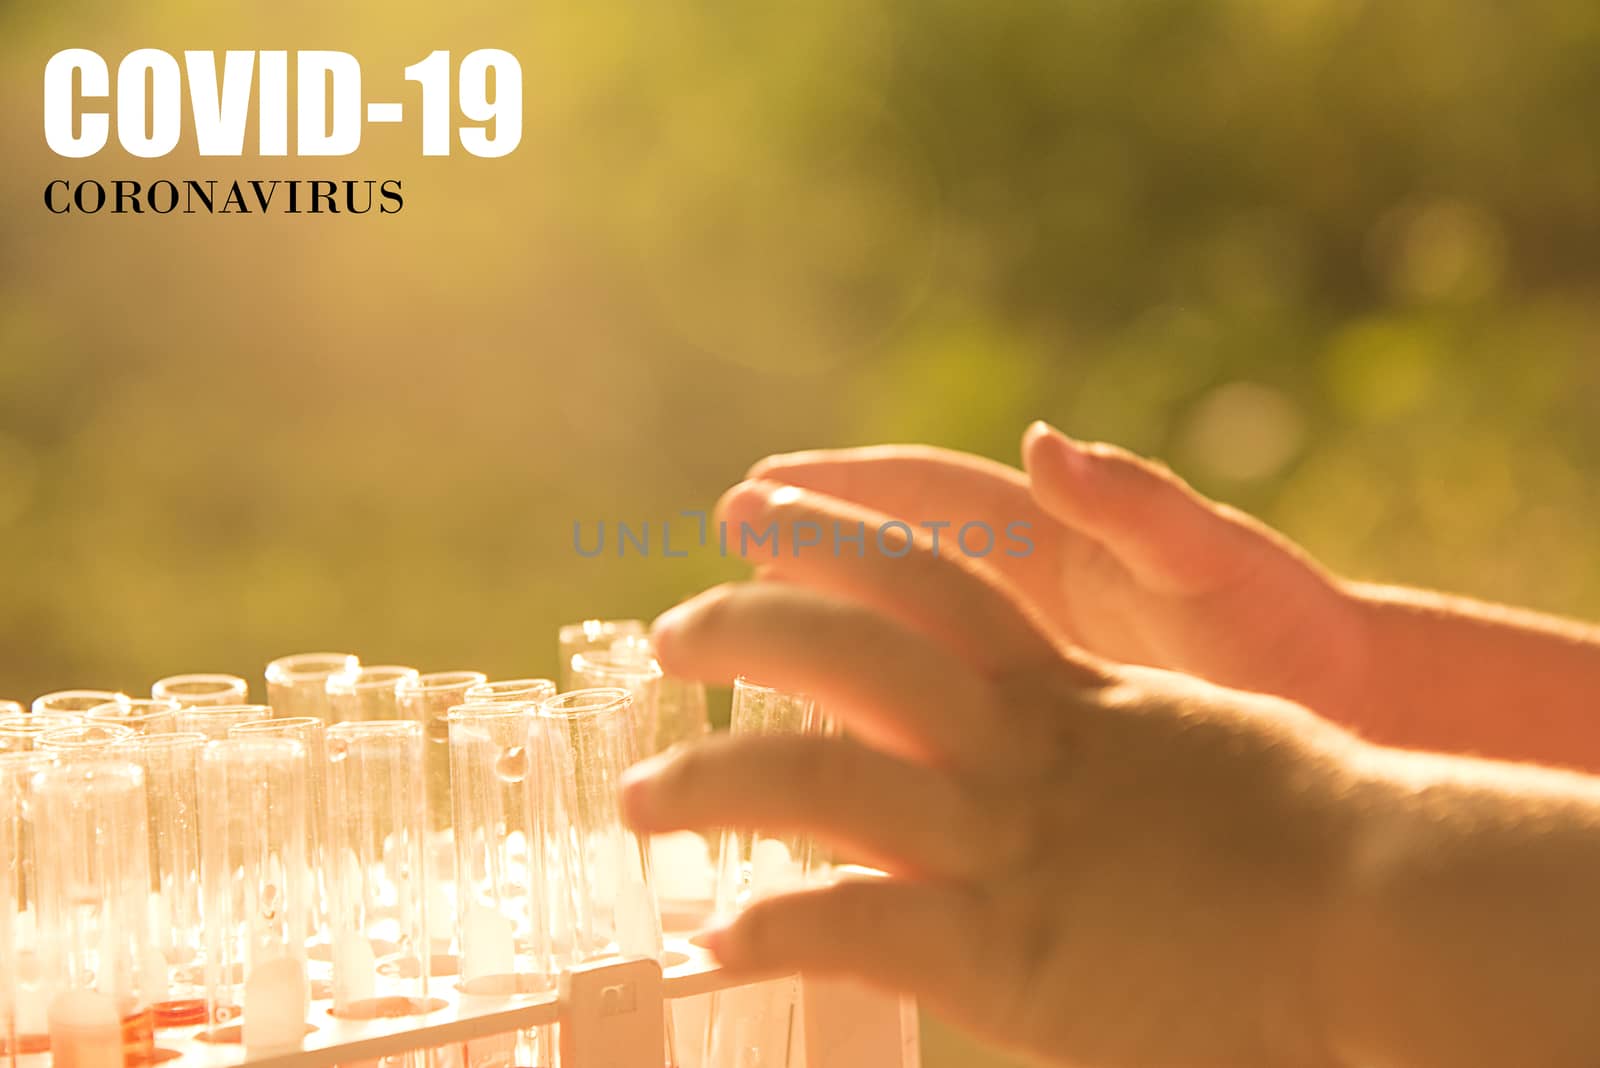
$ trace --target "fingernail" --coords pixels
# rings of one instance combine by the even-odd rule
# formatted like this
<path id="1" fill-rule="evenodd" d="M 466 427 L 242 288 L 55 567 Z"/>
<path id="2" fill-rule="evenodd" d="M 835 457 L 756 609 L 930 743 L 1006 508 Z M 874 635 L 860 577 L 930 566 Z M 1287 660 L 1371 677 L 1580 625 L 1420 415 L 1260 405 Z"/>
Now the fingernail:
<path id="1" fill-rule="evenodd" d="M 762 479 L 749 479 L 736 484 L 724 493 L 714 509 L 716 517 L 723 522 L 731 524 L 750 521 L 758 516 L 765 507 L 772 484 Z"/>
<path id="2" fill-rule="evenodd" d="M 798 498 L 802 492 L 796 487 L 766 479 L 751 479 L 737 484 L 724 494 L 715 510 L 717 518 L 731 526 L 743 523 L 753 523 L 762 518 L 770 507 L 790 503 Z"/>
<path id="3" fill-rule="evenodd" d="M 1057 428 L 1041 420 L 1030 426 L 1030 434 L 1036 430 L 1035 440 L 1043 440 L 1048 443 L 1044 446 L 1053 451 L 1055 455 L 1075 473 L 1085 474 L 1092 469 L 1092 460 L 1089 452 L 1082 443 L 1072 438 Z"/>

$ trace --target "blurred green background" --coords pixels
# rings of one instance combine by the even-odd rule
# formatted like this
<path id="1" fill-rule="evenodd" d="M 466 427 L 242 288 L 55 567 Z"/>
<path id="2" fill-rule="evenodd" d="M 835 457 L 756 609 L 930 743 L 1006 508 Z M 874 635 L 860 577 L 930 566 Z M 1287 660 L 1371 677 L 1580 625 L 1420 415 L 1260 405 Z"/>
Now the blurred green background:
<path id="1" fill-rule="evenodd" d="M 1011 461 L 1030 418 L 1162 456 L 1205 491 L 1260 514 L 1345 574 L 1449 588 L 1568 613 L 1600 616 L 1600 258 L 1600 6 L 1584 0 L 1465 5 L 1437 0 L 1145 0 L 1141 3 L 818 0 L 804 4 L 566 4 L 212 5 L 186 0 L 136 5 L 13 0 L 0 6 L 0 189 L 0 695 L 22 698 L 66 685 L 138 689 L 173 671 L 226 670 L 256 678 L 271 656 L 325 646 L 428 669 L 478 667 L 497 675 L 553 672 L 555 626 L 585 616 L 646 615 L 739 568 L 706 552 L 683 560 L 577 557 L 572 522 L 660 520 L 710 503 L 750 462 L 774 450 L 898 440 L 930 441 Z M 85 162 L 55 159 L 42 144 L 40 81 L 49 54 L 77 45 L 116 59 L 133 48 L 337 48 L 361 58 L 366 99 L 408 101 L 404 127 L 372 127 L 349 160 L 132 160 L 115 148 Z M 49 178 L 401 177 L 406 209 L 385 217 L 52 217 L 39 201 Z M 400 71 L 434 49 L 508 48 L 525 70 L 525 139 L 509 159 L 422 159 L 414 94 Z M 991 1063 L 935 1030 L 929 1067 Z"/>

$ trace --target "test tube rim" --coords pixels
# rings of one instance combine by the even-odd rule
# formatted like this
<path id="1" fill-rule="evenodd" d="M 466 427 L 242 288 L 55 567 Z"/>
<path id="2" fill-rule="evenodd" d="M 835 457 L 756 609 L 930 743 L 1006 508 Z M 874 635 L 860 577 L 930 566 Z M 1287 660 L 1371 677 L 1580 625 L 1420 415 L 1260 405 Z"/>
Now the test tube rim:
<path id="1" fill-rule="evenodd" d="M 514 697 L 502 696 L 502 694 L 515 694 L 523 690 L 551 691 L 542 696 L 532 697 L 528 703 L 535 704 L 559 692 L 559 687 L 555 680 L 544 677 L 528 677 L 524 678 L 497 680 L 487 680 L 470 688 L 464 704 L 510 704 L 517 703 Z M 479 689 L 487 691 L 494 696 L 481 695 L 478 699 L 471 698 L 471 691 Z"/>
<path id="2" fill-rule="evenodd" d="M 629 628 L 625 633 L 648 633 L 649 626 L 647 622 L 641 619 L 633 618 L 613 619 L 591 618 L 558 626 L 558 642 L 566 642 L 570 635 L 581 633 L 586 640 L 592 640 L 597 634 L 592 635 L 590 629 L 591 625 L 598 627 L 602 626 L 625 627 Z"/>
<path id="3" fill-rule="evenodd" d="M 215 684 L 221 688 L 215 690 L 203 690 L 198 693 L 188 693 L 184 696 L 210 696 L 217 692 L 230 692 L 242 685 L 247 695 L 249 686 L 248 681 L 242 677 L 226 673 L 184 673 L 164 677 L 155 681 L 152 685 L 152 697 L 158 696 L 155 691 L 160 688 L 177 686 L 181 687 L 208 684 Z M 172 694 L 168 693 L 160 696 L 176 699 Z"/>
<path id="4" fill-rule="evenodd" d="M 482 701 L 480 702 L 466 702 L 451 707 L 446 714 L 446 719 L 451 722 L 464 721 L 470 718 L 479 718 L 521 716 L 528 717 L 537 709 L 538 701 L 521 702 L 511 701 Z"/>
<path id="5" fill-rule="evenodd" d="M 296 738 L 269 735 L 265 737 L 208 739 L 202 749 L 202 762 L 209 763 L 220 760 L 235 753 L 275 754 L 287 757 L 291 762 L 300 760 L 306 753 L 306 746 Z"/>
<path id="6" fill-rule="evenodd" d="M 539 702 L 538 713 L 541 717 L 565 721 L 571 721 L 589 718 L 630 707 L 634 699 L 631 692 L 621 687 L 585 687 L 570 690 L 553 695 Z M 594 702 L 591 707 L 562 707 L 562 703 L 574 699 L 588 699 Z M 599 695 L 610 695 L 603 698 Z"/>
<path id="7" fill-rule="evenodd" d="M 128 695 L 119 691 L 114 691 L 84 688 L 85 689 L 68 689 L 49 692 L 35 697 L 30 704 L 30 712 L 35 715 L 42 711 L 54 711 L 56 710 L 41 707 L 42 703 L 57 698 L 85 698 L 94 697 L 98 699 L 97 704 L 88 707 L 96 707 L 100 704 L 110 703 Z M 81 714 L 89 709 L 85 709 L 75 714 Z"/>
<path id="8" fill-rule="evenodd" d="M 270 737 L 281 733 L 283 728 L 296 728 L 316 726 L 326 726 L 325 721 L 316 717 L 308 716 L 278 717 L 270 716 L 261 719 L 248 721 L 229 726 L 229 738 L 236 732 L 243 734 L 262 734 Z"/>
<path id="9" fill-rule="evenodd" d="M 328 725 L 326 729 L 326 735 L 339 737 L 356 736 L 397 736 L 402 735 L 422 737 L 422 724 L 414 720 L 390 719 L 378 720 L 344 721 Z"/>
<path id="10" fill-rule="evenodd" d="M 405 691 L 426 694 L 456 688 L 465 683 L 470 687 L 487 683 L 487 676 L 485 672 L 466 670 L 453 670 L 418 674 L 411 682 L 411 686 L 404 687 Z"/>
<path id="11" fill-rule="evenodd" d="M 48 743 L 55 748 L 99 748 L 103 743 L 124 742 L 139 736 L 137 732 L 116 722 L 104 720 L 87 720 L 83 723 L 61 727 L 42 733 L 37 737 L 40 744 Z M 52 739 L 50 735 L 63 734 L 69 731 L 89 730 L 90 729 L 111 732 L 117 732 L 107 739 L 96 739 L 93 744 L 86 740 L 68 742 L 61 739 Z"/>
<path id="12" fill-rule="evenodd" d="M 114 700 L 108 701 L 87 710 L 82 714 L 86 719 L 114 721 L 125 718 L 143 718 L 150 715 L 165 713 L 174 715 L 187 707 L 174 698 L 142 697 L 133 697 L 126 694 L 119 694 Z M 114 708 L 122 710 L 140 708 L 148 710 L 135 717 L 111 715 L 95 715 L 109 708 Z"/>
<path id="13" fill-rule="evenodd" d="M 805 691 L 785 689 L 768 685 L 754 681 L 751 677 L 742 674 L 735 677 L 733 685 L 737 689 L 748 691 L 792 697 L 817 702 L 815 696 Z"/>
<path id="14" fill-rule="evenodd" d="M 247 711 L 259 711 L 264 713 L 263 718 L 271 718 L 271 706 L 263 703 L 242 703 L 237 704 L 206 706 L 184 706 L 180 709 L 186 714 L 205 716 L 237 713 Z"/>
<path id="15" fill-rule="evenodd" d="M 288 683 L 304 682 L 326 678 L 361 666 L 359 659 L 355 654 L 331 652 L 306 652 L 286 655 L 273 660 L 266 666 L 265 677 L 269 683 L 283 682 Z M 302 667 L 302 663 L 315 663 L 322 665 L 314 668 Z"/>
<path id="16" fill-rule="evenodd" d="M 619 677 L 649 680 L 663 678 L 665 674 L 659 663 L 653 656 L 642 661 L 638 659 L 612 663 L 612 658 L 617 656 L 614 650 L 588 650 L 573 653 L 571 657 L 571 669 L 575 675 L 581 672 L 580 662 L 593 663 L 608 672 Z"/>
<path id="17" fill-rule="evenodd" d="M 82 725 L 86 722 L 84 716 L 73 713 L 41 712 L 41 713 L 0 714 L 0 732 L 6 732 L 25 724 L 37 724 L 38 728 L 18 732 L 33 735 L 41 734 L 58 727 Z"/>

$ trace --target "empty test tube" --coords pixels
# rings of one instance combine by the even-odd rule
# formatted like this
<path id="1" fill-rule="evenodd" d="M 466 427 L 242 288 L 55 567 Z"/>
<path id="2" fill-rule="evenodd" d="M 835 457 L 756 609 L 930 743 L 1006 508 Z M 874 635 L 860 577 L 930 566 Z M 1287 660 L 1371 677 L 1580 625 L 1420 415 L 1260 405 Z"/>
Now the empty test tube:
<path id="1" fill-rule="evenodd" d="M 703 1063 L 706 1068 L 800 1068 L 805 1062 L 799 1019 L 800 991 L 798 978 L 792 976 L 714 992 L 709 1001 Z M 729 920 L 753 900 L 798 889 L 820 880 L 819 863 L 806 836 L 727 831 L 722 835 L 714 911 L 719 919 Z M 734 735 L 827 733 L 829 726 L 815 700 L 805 694 L 775 690 L 741 677 L 735 681 L 730 728 Z"/>
<path id="2" fill-rule="evenodd" d="M 547 852 L 549 840 L 540 798 L 550 769 L 549 752 L 531 705 L 503 702 L 460 705 L 448 714 L 455 834 L 456 912 L 461 992 L 471 996 L 554 991 L 558 974 L 551 953 L 551 918 Z M 556 1056 L 554 1027 L 527 1030 L 503 1041 L 469 1043 L 468 1066 L 506 1057 L 518 1064 L 553 1065 Z"/>
<path id="3" fill-rule="evenodd" d="M 13 934 L 13 924 L 18 912 L 17 895 L 17 878 L 14 869 L 16 853 L 16 818 L 5 797 L 0 795 L 0 946 L 5 948 L 0 955 L 0 1063 L 14 1067 L 17 1055 L 15 998 L 16 992 L 17 943 Z"/>
<path id="4" fill-rule="evenodd" d="M 43 974 L 35 843 L 37 839 L 36 812 L 31 800 L 34 775 L 56 763 L 49 753 L 28 751 L 0 754 L 0 819 L 11 831 L 12 850 L 0 866 L 7 887 L 13 895 L 10 940 L 5 942 L 7 963 L 1 966 L 11 968 L 13 1047 L 19 1054 L 41 1053 L 48 1049 L 48 995 Z"/>
<path id="5" fill-rule="evenodd" d="M 572 689 L 606 687 L 626 689 L 633 697 L 628 713 L 634 734 L 634 759 L 641 759 L 655 753 L 659 688 L 664 673 L 646 646 L 633 646 L 618 650 L 592 650 L 575 653 L 571 659 Z"/>
<path id="6" fill-rule="evenodd" d="M 663 674 L 658 685 L 656 731 L 652 753 L 664 751 L 674 745 L 704 736 L 710 729 L 705 685 L 701 682 Z M 609 650 L 613 656 L 636 660 L 655 658 L 648 637 L 631 635 L 614 640 Z"/>
<path id="7" fill-rule="evenodd" d="M 9 699 L 0 699 L 0 717 L 8 717 L 14 715 L 23 715 L 27 713 L 27 708 L 21 703 L 17 701 Z"/>
<path id="8" fill-rule="evenodd" d="M 151 697 L 170 698 L 188 707 L 244 704 L 248 702 L 248 684 L 245 679 L 229 674 L 193 673 L 166 677 L 153 684 Z"/>
<path id="9" fill-rule="evenodd" d="M 129 742 L 134 758 L 143 770 L 148 820 L 151 886 L 151 937 L 166 966 L 164 991 L 156 991 L 152 1008 L 157 1026 L 178 1026 L 203 1022 L 206 1013 L 205 984 L 202 968 L 205 934 L 201 904 L 202 877 L 199 832 L 198 764 L 206 736 L 197 733 L 171 732 L 138 736 Z"/>
<path id="10" fill-rule="evenodd" d="M 450 671 L 425 674 L 401 680 L 398 693 L 402 717 L 422 723 L 424 731 L 429 791 L 429 824 L 431 831 L 447 830 L 451 825 L 449 739 L 449 714 L 452 708 L 466 702 L 468 691 L 486 682 L 486 675 L 475 671 Z"/>
<path id="11" fill-rule="evenodd" d="M 214 1029 L 243 1016 L 239 1035 L 247 1049 L 293 1046 L 303 1038 L 309 1002 L 305 954 L 309 861 L 305 843 L 306 759 L 304 748 L 291 737 L 234 737 L 206 743 L 200 766 L 203 821 L 201 840 L 206 886 L 206 1005 Z"/>
<path id="12" fill-rule="evenodd" d="M 356 667 L 330 676 L 326 684 L 331 715 L 334 722 L 371 721 L 387 721 L 405 718 L 401 708 L 400 691 L 402 686 L 414 684 L 420 676 L 417 669 L 393 665 Z"/>
<path id="13" fill-rule="evenodd" d="M 553 829 L 553 844 L 545 852 L 552 869 L 551 911 L 554 924 L 552 952 L 557 965 L 577 964 L 612 954 L 663 959 L 662 923 L 652 882 L 649 856 L 643 841 L 622 819 L 618 797 L 621 775 L 637 759 L 633 696 L 626 688 L 580 688 L 545 699 L 537 709 L 549 757 L 549 773 L 538 792 L 546 827 Z M 678 1065 L 673 1011 L 669 1002 L 664 1015 L 664 1063 Z"/>
<path id="14" fill-rule="evenodd" d="M 48 1016 L 50 1050 L 54 1064 L 74 1068 L 129 1068 L 150 1063 L 154 1053 L 152 1004 L 166 965 L 149 939 L 149 886 L 147 829 L 143 774 L 137 765 L 123 761 L 101 760 L 56 765 L 39 771 L 33 780 L 31 800 L 36 828 L 49 835 L 50 847 L 36 849 L 41 940 L 49 995 Z"/>
<path id="15" fill-rule="evenodd" d="M 301 744 L 305 766 L 306 798 L 303 835 L 310 871 L 305 897 L 308 966 L 315 977 L 326 980 L 331 954 L 331 931 L 329 913 L 331 869 L 325 862 L 325 845 L 327 838 L 327 772 L 324 723 L 315 717 L 301 716 L 254 720 L 229 727 L 229 739 L 288 738 Z"/>
<path id="16" fill-rule="evenodd" d="M 429 905 L 428 916 L 435 949 L 442 953 L 436 963 L 448 967 L 448 956 L 453 947 L 455 907 L 455 860 L 452 828 L 449 735 L 448 717 L 450 709 L 465 702 L 467 691 L 487 681 L 483 672 L 462 670 L 428 673 L 401 682 L 399 690 L 401 717 L 423 724 L 428 822 Z"/>
<path id="17" fill-rule="evenodd" d="M 548 771 L 548 756 L 529 736 L 535 721 L 528 706 L 506 703 L 461 705 L 449 713 L 449 751 L 453 782 L 461 988 L 468 993 L 539 991 L 553 988 L 553 975 L 544 907 L 547 894 L 539 790 Z"/>
<path id="18" fill-rule="evenodd" d="M 426 913 L 427 902 L 424 842 L 426 830 L 422 725 L 412 721 L 344 721 L 326 729 L 329 829 L 325 862 L 332 868 L 333 1012 L 350 1018 L 428 1011 L 427 992 L 431 948 Z"/>
<path id="19" fill-rule="evenodd" d="M 92 723 L 112 724 L 126 728 L 139 735 L 168 732 L 176 730 L 176 719 L 181 707 L 175 700 L 163 698 L 136 698 L 120 695 L 116 699 L 98 705 L 84 713 L 86 720 Z"/>
<path id="20" fill-rule="evenodd" d="M 230 729 L 235 726 L 272 718 L 272 709 L 266 705 L 237 704 L 231 705 L 197 706 L 184 708 L 177 713 L 175 721 L 177 730 L 200 733 L 212 740 L 222 740 L 228 737 Z"/>
<path id="21" fill-rule="evenodd" d="M 622 773 L 635 760 L 631 693 L 621 688 L 587 688 L 547 697 L 537 708 L 548 742 L 551 770 L 538 799 L 546 810 L 544 819 L 558 839 L 556 880 L 559 893 L 574 902 L 570 930 L 557 931 L 555 950 L 562 963 L 579 963 L 612 953 L 659 958 L 662 951 L 662 935 L 647 855 L 640 838 L 623 822 L 617 797 Z"/>
<path id="22" fill-rule="evenodd" d="M 356 656 L 343 653 L 302 653 L 283 657 L 268 663 L 265 674 L 269 703 L 277 717 L 310 716 L 331 723 L 332 717 L 327 691 L 327 681 L 331 676 L 353 670 L 360 665 Z"/>

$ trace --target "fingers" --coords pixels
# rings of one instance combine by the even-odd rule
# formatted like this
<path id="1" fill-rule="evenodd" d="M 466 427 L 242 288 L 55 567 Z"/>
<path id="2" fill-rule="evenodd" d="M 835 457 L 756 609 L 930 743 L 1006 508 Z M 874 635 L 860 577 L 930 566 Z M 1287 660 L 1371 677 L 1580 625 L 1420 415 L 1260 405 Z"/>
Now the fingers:
<path id="1" fill-rule="evenodd" d="M 895 873 L 940 878 L 976 878 L 1012 861 L 1022 849 L 1022 830 L 1014 820 L 1003 824 L 973 802 L 953 778 L 845 740 L 812 735 L 723 736 L 652 758 L 631 768 L 624 780 L 622 803 L 630 823 L 645 833 L 720 828 L 774 834 L 807 833 L 857 859 Z"/>
<path id="2" fill-rule="evenodd" d="M 1188 595 L 1208 593 L 1243 576 L 1258 560 L 1257 554 L 1267 547 L 1259 530 L 1234 511 L 1205 499 L 1163 466 L 1111 445 L 1078 443 L 1042 422 L 1031 425 L 1024 438 L 1023 456 L 1036 502 L 1055 519 L 1101 543 L 1144 587 L 1163 594 Z"/>
<path id="3" fill-rule="evenodd" d="M 936 551 L 928 541 L 882 514 L 812 492 L 765 482 L 744 482 L 734 487 L 723 497 L 718 509 L 730 533 L 730 548 L 761 566 L 766 574 L 842 595 L 891 615 L 963 655 L 985 671 L 1052 662 L 1062 655 L 1046 629 L 1023 604 L 960 552 Z M 839 541 L 839 534 L 860 535 L 860 542 Z"/>
<path id="4" fill-rule="evenodd" d="M 782 583 L 746 583 L 713 588 L 676 607 L 657 620 L 651 641 L 664 667 L 674 675 L 721 681 L 743 674 L 780 689 L 811 693 L 864 740 L 912 758 L 942 763 L 967 763 L 982 759 L 1002 759 L 1017 742 L 995 719 L 990 687 L 975 671 L 918 633 L 855 602 Z"/>
<path id="5" fill-rule="evenodd" d="M 1040 601 L 1054 624 L 1064 627 L 1058 593 L 1062 538 L 1072 536 L 1034 501 L 1023 473 L 1010 466 L 960 452 L 924 446 L 879 446 L 863 448 L 801 452 L 767 457 L 752 467 L 746 478 L 802 487 L 919 525 L 940 523 L 947 538 L 954 537 L 965 524 L 977 523 L 1002 532 L 1013 531 L 1030 539 L 1031 549 L 1025 555 L 992 554 L 984 560 L 1019 591 Z"/>
<path id="6" fill-rule="evenodd" d="M 733 923 L 710 934 L 708 946 L 728 970 L 742 973 L 783 974 L 799 971 L 820 975 L 848 974 L 880 987 L 923 994 L 944 1005 L 972 983 L 964 967 L 983 958 L 982 928 L 975 899 L 954 888 L 889 879 L 842 882 L 827 888 L 763 899 L 752 904 Z"/>

